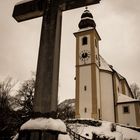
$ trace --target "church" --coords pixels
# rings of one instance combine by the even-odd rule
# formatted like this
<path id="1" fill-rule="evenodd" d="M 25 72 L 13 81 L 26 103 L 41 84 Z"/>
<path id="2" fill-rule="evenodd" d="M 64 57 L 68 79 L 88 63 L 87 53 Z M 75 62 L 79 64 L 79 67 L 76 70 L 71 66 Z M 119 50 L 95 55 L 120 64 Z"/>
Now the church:
<path id="1" fill-rule="evenodd" d="M 134 99 L 134 97 L 126 79 L 113 68 L 113 66 L 108 64 L 104 58 L 100 55 L 99 51 L 100 45 L 99 47 L 99 42 L 101 39 L 99 34 L 96 29 L 96 24 L 94 20 L 93 21 L 93 16 L 87 8 L 81 16 L 81 20 L 79 23 L 79 31 L 75 32 L 74 34 L 76 38 L 76 79 L 75 77 L 76 85 L 76 99 L 75 103 L 76 107 L 76 118 L 91 118 L 123 124 L 132 126 L 136 126 L 140 127 L 140 100 Z"/>

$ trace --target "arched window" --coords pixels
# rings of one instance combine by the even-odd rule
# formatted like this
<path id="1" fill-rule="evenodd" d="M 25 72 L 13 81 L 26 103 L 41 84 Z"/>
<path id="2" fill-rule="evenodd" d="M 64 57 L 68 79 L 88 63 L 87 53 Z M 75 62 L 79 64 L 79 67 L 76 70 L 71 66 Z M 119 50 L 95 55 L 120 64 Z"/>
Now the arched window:
<path id="1" fill-rule="evenodd" d="M 87 39 L 88 41 L 87 37 L 83 37 L 82 40 L 82 45 L 86 45 L 87 43 Z"/>

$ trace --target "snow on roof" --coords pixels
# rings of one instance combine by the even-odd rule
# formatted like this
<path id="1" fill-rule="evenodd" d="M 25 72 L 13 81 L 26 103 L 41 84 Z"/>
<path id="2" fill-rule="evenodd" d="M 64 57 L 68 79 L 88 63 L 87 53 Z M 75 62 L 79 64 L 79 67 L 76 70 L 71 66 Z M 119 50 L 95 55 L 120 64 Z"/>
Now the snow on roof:
<path id="1" fill-rule="evenodd" d="M 87 31 L 85 30 L 95 29 L 92 27 L 88 27 L 80 29 L 79 30 L 78 32 Z"/>
<path id="2" fill-rule="evenodd" d="M 66 132 L 66 127 L 64 123 L 64 122 L 59 119 L 55 119 L 49 118 L 50 119 L 44 118 L 39 118 L 35 119 L 31 119 L 22 125 L 20 129 L 23 130 L 49 130 L 47 129 L 51 130 L 63 132 Z"/>
<path id="3" fill-rule="evenodd" d="M 140 101 L 137 99 L 135 99 L 123 94 L 119 93 L 118 95 L 118 99 L 117 103 L 121 103 L 130 102 Z"/>
<path id="4" fill-rule="evenodd" d="M 111 70 L 110 66 L 101 55 L 100 57 L 100 69 L 105 70 L 107 70 L 112 72 L 112 68 Z"/>
<path id="5" fill-rule="evenodd" d="M 119 77 L 119 79 L 124 79 L 124 77 L 117 72 L 117 74 Z"/>
<path id="6" fill-rule="evenodd" d="M 23 0 L 21 1 L 16 3 L 16 5 L 22 4 L 28 2 L 33 1 L 35 0 Z"/>

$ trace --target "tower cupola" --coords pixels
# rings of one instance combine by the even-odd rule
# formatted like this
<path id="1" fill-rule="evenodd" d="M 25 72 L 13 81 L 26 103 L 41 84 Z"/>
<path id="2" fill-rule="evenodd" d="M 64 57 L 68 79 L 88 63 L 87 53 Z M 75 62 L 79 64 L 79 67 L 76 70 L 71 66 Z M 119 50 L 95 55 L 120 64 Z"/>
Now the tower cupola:
<path id="1" fill-rule="evenodd" d="M 96 24 L 93 19 L 93 16 L 87 8 L 86 9 L 81 16 L 81 22 L 80 20 L 78 27 L 79 25 L 80 30 L 81 29 L 89 27 L 94 27 L 95 29 L 96 25 Z"/>

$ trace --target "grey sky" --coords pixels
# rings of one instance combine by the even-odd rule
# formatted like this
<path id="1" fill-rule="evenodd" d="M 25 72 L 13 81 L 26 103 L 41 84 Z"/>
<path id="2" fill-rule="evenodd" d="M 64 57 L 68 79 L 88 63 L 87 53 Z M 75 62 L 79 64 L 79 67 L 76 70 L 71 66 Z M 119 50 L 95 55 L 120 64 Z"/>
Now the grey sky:
<path id="1" fill-rule="evenodd" d="M 140 7 L 139 9 L 140 1 L 138 0 L 102 0 L 99 5 L 89 6 L 89 9 L 93 15 L 95 21 L 97 25 L 97 29 L 102 39 L 100 43 L 100 53 L 106 60 L 109 64 L 113 65 L 115 69 L 127 79 L 129 83 L 136 82 L 140 87 L 140 78 L 139 74 L 140 70 L 140 41 L 139 37 L 140 29 Z M 15 79 L 22 81 L 30 78 L 31 72 L 36 70 L 37 59 L 38 53 L 41 23 L 42 18 L 39 18 L 20 23 L 17 23 L 12 17 L 13 8 L 16 3 L 21 0 L 1 0 L 0 3 L 0 80 L 7 76 L 11 76 Z M 75 88 L 74 78 L 75 74 L 75 38 L 73 35 L 74 32 L 78 31 L 78 24 L 80 20 L 81 15 L 85 8 L 80 8 L 74 10 L 63 12 L 63 26 L 62 30 L 61 51 L 60 83 L 59 84 L 59 100 L 63 100 L 66 98 L 74 98 Z"/>

